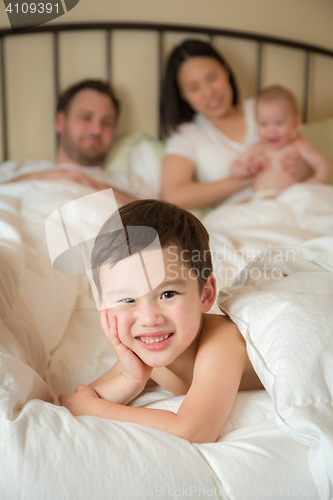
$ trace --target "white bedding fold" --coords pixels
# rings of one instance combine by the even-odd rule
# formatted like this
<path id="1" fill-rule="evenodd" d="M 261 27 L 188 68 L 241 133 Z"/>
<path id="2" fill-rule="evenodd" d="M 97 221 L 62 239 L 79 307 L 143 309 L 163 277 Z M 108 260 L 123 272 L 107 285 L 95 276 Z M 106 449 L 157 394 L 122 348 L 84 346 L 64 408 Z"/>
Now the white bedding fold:
<path id="1" fill-rule="evenodd" d="M 333 404 L 332 362 L 333 355 L 333 237 L 322 237 L 297 246 L 290 247 L 282 246 L 266 252 L 244 269 L 234 286 L 221 290 L 218 301 L 223 312 L 229 315 L 238 326 L 247 343 L 249 357 L 252 363 L 273 401 L 277 424 L 286 434 L 310 447 L 313 447 L 311 465 L 316 485 L 325 487 L 327 497 L 333 486 Z M 276 270 L 281 270 L 278 278 Z"/>
<path id="2" fill-rule="evenodd" d="M 0 341 L 0 497 L 6 500 L 114 500 L 139 497 L 196 498 L 207 497 L 242 500 L 251 494 L 253 498 L 280 498 L 295 487 L 310 492 L 316 487 L 310 473 L 308 447 L 285 434 L 276 424 L 272 402 L 265 391 L 238 395 L 233 411 L 216 444 L 194 445 L 166 433 L 142 426 L 88 417 L 75 418 L 66 409 L 49 403 L 50 393 L 55 397 L 62 391 L 72 392 L 78 383 L 88 383 L 106 371 L 115 361 L 115 355 L 100 329 L 98 313 L 85 276 L 57 273 L 52 269 L 46 246 L 44 224 L 48 215 L 64 203 L 93 192 L 88 188 L 68 182 L 35 181 L 0 185 L 0 208 L 2 212 L 0 226 L 0 264 L 1 268 L 0 295 L 1 336 Z M 295 196 L 298 200 L 293 207 L 290 193 L 272 209 L 276 222 L 270 224 L 268 212 L 247 207 L 226 207 L 229 219 L 216 213 L 209 220 L 224 233 L 212 235 L 212 245 L 219 245 L 219 241 L 230 241 L 233 251 L 251 249 L 259 252 L 273 242 L 298 244 L 315 235 L 333 229 L 330 198 L 332 191 L 310 189 L 304 190 L 295 187 Z M 134 403 L 176 411 L 182 400 L 155 388 Z M 314 199 L 316 204 L 303 220 L 300 208 L 310 210 Z M 279 212 L 282 208 L 290 223 L 284 224 Z M 247 262 L 240 253 L 237 257 L 242 268 Z M 100 221 L 96 210 L 96 229 Z M 251 223 L 254 229 L 252 234 L 249 229 Z"/>

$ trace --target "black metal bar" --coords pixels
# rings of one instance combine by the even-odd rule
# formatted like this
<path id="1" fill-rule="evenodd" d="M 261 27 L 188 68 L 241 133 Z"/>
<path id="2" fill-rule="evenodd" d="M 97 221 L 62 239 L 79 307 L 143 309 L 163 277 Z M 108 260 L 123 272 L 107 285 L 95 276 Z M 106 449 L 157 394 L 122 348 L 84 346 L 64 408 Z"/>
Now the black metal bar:
<path id="1" fill-rule="evenodd" d="M 2 113 L 1 117 L 2 131 L 2 141 L 3 157 L 3 161 L 6 161 L 8 158 L 8 147 L 7 124 L 7 117 L 6 94 L 6 82 L 4 54 L 4 41 L 3 37 L 0 41 L 0 62 L 1 84 L 1 101 Z"/>
<path id="2" fill-rule="evenodd" d="M 144 30 L 157 31 L 159 35 L 158 49 L 159 81 L 159 100 L 161 96 L 163 67 L 163 44 L 162 39 L 164 31 L 206 34 L 211 42 L 213 36 L 223 36 L 255 41 L 258 43 L 258 58 L 256 82 L 256 89 L 258 93 L 261 85 L 262 57 L 262 44 L 267 43 L 303 50 L 306 54 L 304 77 L 303 118 L 307 121 L 309 90 L 309 66 L 311 53 L 333 57 L 333 50 L 292 40 L 246 32 L 198 26 L 127 22 L 111 22 L 106 23 L 83 23 L 43 25 L 14 34 L 11 29 L 0 30 L 0 59 L 1 78 L 2 122 L 2 136 L 4 159 L 8 159 L 8 135 L 6 130 L 7 120 L 4 51 L 4 36 L 18 36 L 31 33 L 54 33 L 54 93 L 58 97 L 59 85 L 59 57 L 58 34 L 63 31 L 106 30 L 107 34 L 107 49 L 106 53 L 107 63 L 106 71 L 108 80 L 111 81 L 111 30 Z M 161 132 L 161 126 L 159 122 L 159 135 Z"/>
<path id="3" fill-rule="evenodd" d="M 257 66 L 256 77 L 256 94 L 258 95 L 261 89 L 261 85 L 262 67 L 262 43 L 260 42 L 258 42 L 257 53 L 257 63 L 256 68 Z"/>
<path id="4" fill-rule="evenodd" d="M 159 78 L 158 87 L 158 136 L 160 140 L 162 136 L 162 131 L 161 114 L 160 112 L 162 94 L 163 78 L 163 33 L 162 31 L 158 31 L 158 56 L 157 54 L 158 60 L 158 80 Z"/>
<path id="5" fill-rule="evenodd" d="M 177 32 L 200 33 L 212 36 L 216 35 L 221 36 L 233 37 L 243 39 L 254 40 L 263 43 L 277 44 L 317 53 L 329 56 L 333 56 L 333 50 L 329 50 L 321 47 L 300 42 L 293 40 L 286 39 L 253 33 L 234 30 L 227 30 L 223 29 L 198 26 L 181 25 L 146 23 L 133 23 L 112 22 L 110 23 L 85 23 L 79 24 L 77 23 L 44 25 L 26 30 L 18 33 L 14 33 L 15 36 L 18 36 L 30 33 L 79 30 L 97 30 L 101 29 L 108 30 L 112 30 L 116 29 L 121 30 L 142 30 L 165 31 Z M 11 29 L 0 30 L 0 37 L 13 34 Z"/>
<path id="6" fill-rule="evenodd" d="M 304 124 L 305 123 L 307 123 L 308 117 L 308 113 L 309 93 L 309 89 L 310 67 L 310 52 L 306 50 L 305 55 L 305 60 L 304 77 L 303 96 L 302 115 Z"/>
<path id="7" fill-rule="evenodd" d="M 54 88 L 54 108 L 56 114 L 56 111 L 58 100 L 60 84 L 59 81 L 59 33 L 54 31 L 53 36 L 53 60 Z M 58 147 L 58 136 L 56 132 L 55 133 L 55 155 Z"/>
<path id="8" fill-rule="evenodd" d="M 106 30 L 106 77 L 107 81 L 111 84 L 111 30 Z"/>
<path id="9" fill-rule="evenodd" d="M 53 61 L 54 83 L 54 96 L 55 106 L 57 103 L 59 92 L 59 86 L 60 88 L 59 81 L 59 40 L 58 33 L 54 31 L 53 38 Z"/>

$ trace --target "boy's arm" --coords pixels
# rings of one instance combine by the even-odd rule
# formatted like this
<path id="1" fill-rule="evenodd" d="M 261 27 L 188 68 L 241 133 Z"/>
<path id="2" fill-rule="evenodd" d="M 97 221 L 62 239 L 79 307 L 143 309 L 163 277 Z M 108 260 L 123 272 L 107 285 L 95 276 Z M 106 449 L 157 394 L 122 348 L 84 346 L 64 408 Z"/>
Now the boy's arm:
<path id="1" fill-rule="evenodd" d="M 59 399 L 62 405 L 66 406 L 74 415 L 91 415 L 114 420 L 135 423 L 147 426 L 167 432 L 196 443 L 213 442 L 217 439 L 220 432 L 229 415 L 235 399 L 247 360 L 245 342 L 235 325 L 227 318 L 218 316 L 213 326 L 206 331 L 200 342 L 195 363 L 192 384 L 177 414 L 164 410 L 128 407 L 98 398 L 95 392 L 90 388 L 81 385 L 73 396 L 62 394 Z"/>
<path id="2" fill-rule="evenodd" d="M 314 171 L 314 175 L 308 178 L 302 182 L 309 183 L 326 183 L 330 180 L 332 173 L 332 166 L 329 160 L 321 153 L 310 143 L 302 138 L 297 141 L 297 148 L 300 155 L 302 159 L 306 162 L 312 167 Z"/>
<path id="3" fill-rule="evenodd" d="M 99 397 L 120 404 L 127 404 L 140 394 L 145 387 L 146 381 L 139 381 L 127 378 L 122 372 L 122 366 L 118 360 L 115 365 L 107 372 L 88 386 L 93 389 Z"/>
<path id="4" fill-rule="evenodd" d="M 114 316 L 109 321 L 107 308 L 101 311 L 101 327 L 112 346 L 118 358 L 117 363 L 104 375 L 89 385 L 96 392 L 99 397 L 115 403 L 126 404 L 131 401 L 142 392 L 151 374 L 152 368 L 148 366 L 118 339 L 117 320 Z"/>

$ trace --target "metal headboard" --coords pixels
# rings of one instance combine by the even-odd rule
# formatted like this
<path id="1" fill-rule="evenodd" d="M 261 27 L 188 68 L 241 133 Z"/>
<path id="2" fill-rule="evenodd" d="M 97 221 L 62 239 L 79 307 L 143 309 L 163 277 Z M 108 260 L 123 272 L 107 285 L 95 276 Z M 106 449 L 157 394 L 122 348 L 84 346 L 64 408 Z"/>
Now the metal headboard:
<path id="1" fill-rule="evenodd" d="M 197 26 L 145 23 L 110 22 L 108 23 L 55 24 L 37 27 L 18 33 L 13 34 L 10 29 L 0 31 L 0 56 L 1 92 L 0 97 L 2 109 L 2 143 L 4 160 L 8 158 L 7 116 L 6 101 L 6 64 L 4 50 L 4 38 L 12 36 L 26 35 L 30 33 L 53 33 L 54 98 L 56 103 L 59 89 L 59 33 L 66 31 L 93 30 L 104 30 L 106 34 L 106 72 L 108 80 L 112 81 L 111 68 L 111 35 L 114 30 L 135 30 L 152 31 L 158 33 L 158 47 L 156 56 L 158 61 L 159 79 L 159 95 L 161 94 L 163 71 L 163 35 L 168 32 L 179 32 L 191 34 L 202 34 L 208 36 L 211 42 L 214 36 L 229 37 L 257 42 L 256 92 L 258 93 L 261 87 L 262 67 L 262 48 L 264 44 L 272 44 L 302 50 L 305 54 L 305 58 L 303 82 L 303 100 L 302 107 L 303 121 L 307 121 L 308 114 L 309 92 L 310 58 L 312 54 L 326 55 L 333 58 L 333 51 L 317 46 L 286 39 L 261 35 L 255 33 Z"/>

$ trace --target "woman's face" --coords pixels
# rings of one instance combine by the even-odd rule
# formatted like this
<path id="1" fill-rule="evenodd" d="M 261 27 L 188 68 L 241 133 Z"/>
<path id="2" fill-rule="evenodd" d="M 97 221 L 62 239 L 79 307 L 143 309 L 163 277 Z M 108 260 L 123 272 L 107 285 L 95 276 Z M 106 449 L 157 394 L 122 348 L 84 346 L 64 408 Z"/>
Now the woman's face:
<path id="1" fill-rule="evenodd" d="M 194 111 L 202 113 L 206 118 L 212 121 L 217 119 L 226 117 L 232 109 L 233 94 L 231 86 L 229 82 L 229 74 L 226 68 L 219 63 L 216 59 L 209 57 L 192 57 L 182 63 L 178 71 L 177 80 L 183 99 L 191 106 Z"/>

